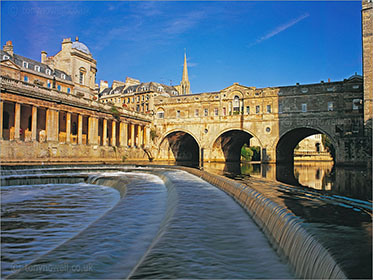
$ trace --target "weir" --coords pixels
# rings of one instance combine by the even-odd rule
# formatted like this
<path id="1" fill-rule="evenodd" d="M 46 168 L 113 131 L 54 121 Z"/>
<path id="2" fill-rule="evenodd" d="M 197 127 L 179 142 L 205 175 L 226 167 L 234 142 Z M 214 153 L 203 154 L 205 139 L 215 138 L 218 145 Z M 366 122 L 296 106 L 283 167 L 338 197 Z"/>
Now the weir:
<path id="1" fill-rule="evenodd" d="M 114 166 L 92 166 L 25 168 L 20 170 L 21 175 L 15 170 L 3 168 L 1 180 L 3 186 L 25 185 L 44 184 L 82 183 L 90 185 L 107 186 L 118 190 L 121 198 L 112 208 L 87 225 L 82 231 L 77 233 L 57 247 L 52 246 L 48 252 L 28 261 L 17 270 L 1 271 L 8 278 L 32 278 L 44 276 L 46 271 L 35 271 L 35 267 L 47 264 L 55 266 L 65 264 L 65 271 L 48 272 L 48 276 L 54 278 L 100 278 L 104 277 L 117 278 L 157 278 L 161 277 L 172 278 L 292 278 L 309 278 L 338 279 L 351 277 L 336 260 L 334 254 L 326 248 L 305 228 L 301 218 L 296 216 L 290 211 L 247 185 L 216 175 L 192 168 L 163 166 L 143 167 L 112 165 Z M 239 209 L 209 184 L 217 186 L 236 200 L 250 215 L 258 226 L 264 233 L 279 256 L 289 264 L 291 269 L 286 268 L 276 256 L 267 253 L 272 250 L 261 241 L 260 232 L 250 226 L 252 222 L 243 216 Z M 75 263 L 86 264 L 93 263 L 95 268 L 91 271 L 73 271 L 67 268 Z M 245 251 L 251 240 L 256 240 L 259 252 Z M 266 263 L 268 267 L 261 267 L 255 259 L 260 259 Z M 200 177 L 203 181 L 190 174 Z M 233 230 L 238 226 L 239 230 Z"/>

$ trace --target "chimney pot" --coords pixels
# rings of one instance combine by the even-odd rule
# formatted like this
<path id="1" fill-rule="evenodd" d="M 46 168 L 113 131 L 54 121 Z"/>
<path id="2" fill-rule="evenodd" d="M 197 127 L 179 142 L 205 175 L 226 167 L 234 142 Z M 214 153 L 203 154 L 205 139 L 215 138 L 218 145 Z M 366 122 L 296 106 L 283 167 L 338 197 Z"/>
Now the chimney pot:
<path id="1" fill-rule="evenodd" d="M 75 41 L 79 41 L 78 35 L 77 37 L 76 35 Z"/>

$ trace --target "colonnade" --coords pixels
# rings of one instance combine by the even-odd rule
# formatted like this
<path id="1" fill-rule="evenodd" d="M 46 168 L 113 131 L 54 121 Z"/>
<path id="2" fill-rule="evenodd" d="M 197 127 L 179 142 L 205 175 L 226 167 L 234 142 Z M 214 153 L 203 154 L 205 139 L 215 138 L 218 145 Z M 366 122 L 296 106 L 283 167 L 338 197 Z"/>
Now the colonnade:
<path id="1" fill-rule="evenodd" d="M 150 126 L 138 120 L 127 119 L 127 118 L 114 119 L 110 114 L 98 113 L 94 115 L 89 112 L 76 112 L 68 111 L 66 107 L 62 110 L 34 105 L 27 105 L 15 102 L 0 101 L 0 140 L 15 140 L 29 142 L 33 141 L 42 142 L 56 142 L 69 144 L 84 145 L 114 146 L 121 147 L 135 147 L 139 148 L 148 146 L 150 137 Z"/>

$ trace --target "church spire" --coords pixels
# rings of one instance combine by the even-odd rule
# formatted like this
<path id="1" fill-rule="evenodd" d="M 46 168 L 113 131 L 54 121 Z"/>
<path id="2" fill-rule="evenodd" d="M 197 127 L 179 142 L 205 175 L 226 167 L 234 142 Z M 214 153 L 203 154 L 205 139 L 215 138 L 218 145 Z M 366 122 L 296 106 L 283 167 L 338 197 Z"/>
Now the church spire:
<path id="1" fill-rule="evenodd" d="M 184 53 L 184 60 L 183 71 L 181 85 L 180 83 L 181 89 L 181 94 L 189 94 L 190 92 L 190 85 L 189 81 L 188 76 L 187 64 L 186 53 Z"/>

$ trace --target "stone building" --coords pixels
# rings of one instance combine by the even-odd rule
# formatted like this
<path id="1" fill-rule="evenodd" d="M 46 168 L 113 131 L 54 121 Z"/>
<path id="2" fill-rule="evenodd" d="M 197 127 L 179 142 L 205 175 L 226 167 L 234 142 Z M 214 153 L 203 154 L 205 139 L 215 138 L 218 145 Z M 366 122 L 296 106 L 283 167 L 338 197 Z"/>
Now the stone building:
<path id="1" fill-rule="evenodd" d="M 98 94 L 98 85 L 96 85 L 96 73 L 97 71 L 96 62 L 89 50 L 87 46 L 78 40 L 78 36 L 73 43 L 70 37 L 62 40 L 61 51 L 54 55 L 48 57 L 45 51 L 41 51 L 41 62 L 53 69 L 59 69 L 65 72 L 70 76 L 74 86 L 74 92 L 76 95 L 90 99 Z"/>
<path id="2" fill-rule="evenodd" d="M 123 158 L 142 159 L 148 159 L 147 148 L 149 146 L 151 118 L 147 115 L 95 101 L 92 97 L 94 93 L 94 86 L 95 62 L 91 57 L 89 61 L 77 63 L 76 59 L 81 60 L 82 52 L 78 47 L 85 51 L 81 44 L 75 45 L 65 39 L 63 43 L 63 50 L 69 50 L 71 66 L 68 70 L 68 63 L 55 58 L 42 58 L 42 63 L 14 54 L 12 42 L 8 41 L 1 52 L 1 76 L 0 126 L 1 160 L 10 162 L 71 161 L 78 161 L 119 160 Z M 79 70 L 83 67 L 87 70 L 82 79 Z M 63 70 L 56 66 L 62 65 Z"/>
<path id="3" fill-rule="evenodd" d="M 364 120 L 366 124 L 367 131 L 366 133 L 370 135 L 372 134 L 373 102 L 373 0 L 362 0 L 362 35 L 363 63 L 364 85 Z"/>

